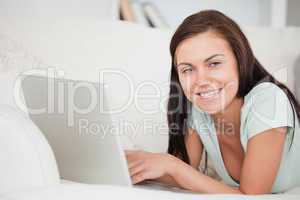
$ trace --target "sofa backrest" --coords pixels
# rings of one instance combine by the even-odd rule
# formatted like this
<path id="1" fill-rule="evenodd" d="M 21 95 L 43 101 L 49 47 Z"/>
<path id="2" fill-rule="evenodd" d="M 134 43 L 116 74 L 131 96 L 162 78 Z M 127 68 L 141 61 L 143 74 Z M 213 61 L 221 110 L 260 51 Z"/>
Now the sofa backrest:
<path id="1" fill-rule="evenodd" d="M 256 27 L 245 27 L 241 29 L 243 29 L 248 38 L 253 49 L 254 53 L 258 59 L 268 71 L 272 73 L 279 80 L 284 83 L 294 92 L 296 92 L 295 82 L 296 78 L 295 74 L 296 68 L 300 68 L 300 61 L 299 63 L 300 55 L 300 38 L 296 36 L 300 33 L 300 28 L 293 27 L 283 28 Z"/>

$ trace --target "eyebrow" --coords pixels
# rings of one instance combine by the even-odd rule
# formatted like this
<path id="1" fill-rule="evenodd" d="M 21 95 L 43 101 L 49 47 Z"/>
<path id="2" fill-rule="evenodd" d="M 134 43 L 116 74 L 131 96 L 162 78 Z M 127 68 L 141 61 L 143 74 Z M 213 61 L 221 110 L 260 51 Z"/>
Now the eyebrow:
<path id="1" fill-rule="evenodd" d="M 224 54 L 215 54 L 205 59 L 204 62 L 207 62 L 212 59 L 218 56 L 223 56 L 224 58 Z M 177 65 L 175 66 L 183 65 L 181 64 L 193 66 L 193 64 L 187 62 L 184 62 L 180 63 Z"/>

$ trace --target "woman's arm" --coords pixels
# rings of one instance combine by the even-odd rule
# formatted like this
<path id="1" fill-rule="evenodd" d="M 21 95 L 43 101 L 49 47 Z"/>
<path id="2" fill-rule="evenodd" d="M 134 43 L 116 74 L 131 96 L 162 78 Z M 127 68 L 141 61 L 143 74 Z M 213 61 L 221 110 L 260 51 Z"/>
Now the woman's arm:
<path id="1" fill-rule="evenodd" d="M 172 163 L 167 171 L 169 175 L 173 177 L 176 182 L 183 188 L 197 192 L 204 193 L 224 193 L 247 194 L 266 194 L 271 192 L 273 183 L 274 183 L 281 161 L 284 144 L 287 128 L 277 128 L 266 131 L 251 138 L 248 142 L 246 155 L 244 160 L 241 174 L 240 187 L 238 188 L 231 187 L 213 179 L 200 173 L 190 166 L 175 158 L 169 163 Z"/>
<path id="2" fill-rule="evenodd" d="M 190 165 L 197 170 L 198 170 L 200 163 L 202 155 L 203 149 L 203 145 L 199 136 L 195 130 L 189 128 L 188 130 L 188 134 L 186 136 L 185 142 L 187 150 L 188 155 L 190 160 Z M 174 178 L 169 175 L 165 175 L 161 177 L 154 180 L 169 185 L 177 187 L 181 187 L 180 186 L 174 179 Z"/>
<path id="3" fill-rule="evenodd" d="M 249 139 L 247 146 L 247 149 L 241 172 L 240 188 L 235 188 L 227 185 L 201 173 L 193 167 L 189 165 L 177 158 L 168 154 L 164 154 L 143 152 L 127 152 L 127 158 L 129 161 L 130 174 L 134 184 L 145 180 L 154 179 L 167 175 L 172 177 L 179 186 L 185 189 L 201 193 L 209 193 L 218 194 L 222 193 L 241 194 L 265 194 L 270 193 L 281 162 L 287 127 L 271 129 L 258 134 Z"/>

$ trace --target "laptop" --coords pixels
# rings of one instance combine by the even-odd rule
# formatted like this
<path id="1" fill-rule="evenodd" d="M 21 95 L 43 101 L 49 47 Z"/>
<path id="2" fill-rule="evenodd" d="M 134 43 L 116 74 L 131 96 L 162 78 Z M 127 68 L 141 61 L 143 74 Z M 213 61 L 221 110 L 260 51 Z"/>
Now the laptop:
<path id="1" fill-rule="evenodd" d="M 23 91 L 24 98 L 28 113 L 33 122 L 37 125 L 48 141 L 54 153 L 57 163 L 61 179 L 69 181 L 90 184 L 101 184 L 118 185 L 132 187 L 132 184 L 125 155 L 121 143 L 120 137 L 113 127 L 117 124 L 113 124 L 109 110 L 109 93 L 106 88 L 106 84 L 83 81 L 42 77 L 44 76 L 27 75 L 22 78 L 21 86 Z M 153 181 L 146 181 L 141 184 L 135 185 L 133 187 L 154 190 L 161 190 L 185 193 L 190 193 L 190 191 L 181 189 Z"/>
<path id="2" fill-rule="evenodd" d="M 61 179 L 68 181 L 90 184 L 101 184 L 118 185 L 145 189 L 169 191 L 181 193 L 191 193 L 193 192 L 153 181 L 146 181 L 140 184 L 133 186 L 131 180 L 124 151 L 122 147 L 120 137 L 113 127 L 118 125 L 113 123 L 109 108 L 109 93 L 106 88 L 106 84 L 75 80 L 53 78 L 31 75 L 27 75 L 22 78 L 21 85 L 28 113 L 33 122 L 37 125 L 48 141 L 54 153 L 57 163 Z"/>
<path id="3" fill-rule="evenodd" d="M 120 141 L 119 135 L 114 131 L 110 113 L 109 112 L 109 104 L 105 84 L 82 81 L 50 78 L 39 76 L 29 75 L 23 77 L 21 84 L 26 105 L 29 115 L 33 122 L 37 125 L 48 141 L 55 155 L 61 178 L 66 180 L 90 184 L 111 184 L 127 186 L 132 186 L 131 179 L 128 171 L 127 162 Z"/>

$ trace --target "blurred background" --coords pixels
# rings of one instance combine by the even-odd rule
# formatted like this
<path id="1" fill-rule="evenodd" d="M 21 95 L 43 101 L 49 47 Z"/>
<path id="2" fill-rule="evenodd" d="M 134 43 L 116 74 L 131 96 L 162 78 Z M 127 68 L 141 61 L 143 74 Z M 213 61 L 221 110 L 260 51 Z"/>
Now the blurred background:
<path id="1" fill-rule="evenodd" d="M 148 26 L 162 28 L 174 28 L 187 16 L 195 12 L 205 9 L 218 9 L 231 17 L 241 25 L 252 26 L 269 26 L 273 27 L 300 26 L 300 0 L 253 0 L 249 1 L 241 0 L 0 0 L 0 17 L 43 18 L 57 19 L 68 18 L 89 18 L 115 20 L 125 20 L 130 21 Z"/>

